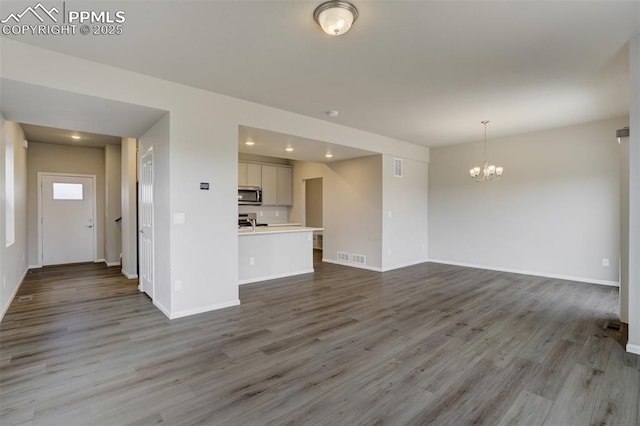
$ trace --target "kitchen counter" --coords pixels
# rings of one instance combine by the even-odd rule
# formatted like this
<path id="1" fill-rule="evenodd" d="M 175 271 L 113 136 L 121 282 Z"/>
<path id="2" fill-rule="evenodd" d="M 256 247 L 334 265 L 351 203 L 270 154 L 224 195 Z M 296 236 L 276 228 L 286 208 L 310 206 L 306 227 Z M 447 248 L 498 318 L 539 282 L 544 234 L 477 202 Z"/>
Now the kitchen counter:
<path id="1" fill-rule="evenodd" d="M 238 270 L 239 284 L 244 284 L 309 273 L 313 273 L 313 231 L 320 231 L 324 228 L 317 228 L 297 226 L 267 226 L 265 227 L 256 227 L 255 233 L 251 228 L 238 230 L 239 239 L 238 244 Z"/>
<path id="2" fill-rule="evenodd" d="M 297 226 L 288 225 L 284 226 L 272 226 L 268 226 L 256 227 L 255 231 L 251 228 L 246 228 L 238 229 L 238 236 L 250 235 L 271 234 L 281 233 L 304 232 L 322 231 L 324 228 L 317 228 Z"/>

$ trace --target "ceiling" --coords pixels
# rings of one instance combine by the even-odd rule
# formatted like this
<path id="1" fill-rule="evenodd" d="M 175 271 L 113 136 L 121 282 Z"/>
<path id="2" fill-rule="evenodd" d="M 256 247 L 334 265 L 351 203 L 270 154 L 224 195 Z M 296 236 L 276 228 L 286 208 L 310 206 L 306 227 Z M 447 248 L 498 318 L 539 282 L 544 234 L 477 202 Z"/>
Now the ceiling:
<path id="1" fill-rule="evenodd" d="M 425 146 L 438 146 L 482 139 L 482 120 L 491 120 L 488 131 L 491 138 L 627 115 L 629 102 L 627 41 L 640 31 L 640 1 L 382 1 L 352 0 L 361 13 L 348 34 L 334 38 L 323 33 L 312 19 L 313 9 L 322 1 L 120 1 L 91 1 L 92 10 L 123 10 L 127 13 L 122 36 L 13 36 L 17 40 L 94 61 L 260 103 Z M 23 8 L 33 2 L 3 1 L 2 14 Z M 329 110 L 339 110 L 339 116 L 333 119 L 324 114 Z"/>
<path id="2" fill-rule="evenodd" d="M 330 143 L 271 131 L 243 126 L 239 126 L 238 151 L 242 153 L 303 161 L 327 163 L 377 154 L 374 152 Z M 244 142 L 249 141 L 255 143 L 249 146 Z M 333 157 L 327 158 L 324 154 L 330 153 Z M 293 151 L 286 151 L 286 147 L 293 148 Z"/>
<path id="3" fill-rule="evenodd" d="M 27 141 L 32 142 L 49 143 L 67 145 L 99 148 L 103 148 L 106 144 L 115 145 L 121 145 L 121 137 L 84 132 L 80 132 L 56 128 L 26 124 L 20 124 L 23 130 Z M 79 139 L 71 138 L 76 135 Z"/>

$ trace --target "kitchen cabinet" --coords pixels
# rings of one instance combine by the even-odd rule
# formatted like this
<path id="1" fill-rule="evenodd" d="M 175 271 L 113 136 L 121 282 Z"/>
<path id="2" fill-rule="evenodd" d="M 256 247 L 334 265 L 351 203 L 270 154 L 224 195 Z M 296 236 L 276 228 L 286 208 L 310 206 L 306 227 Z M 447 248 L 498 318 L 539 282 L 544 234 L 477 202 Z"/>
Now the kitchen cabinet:
<path id="1" fill-rule="evenodd" d="M 289 166 L 267 165 L 263 164 L 261 172 L 263 206 L 292 206 L 292 170 Z"/>
<path id="2" fill-rule="evenodd" d="M 259 164 L 242 162 L 238 162 L 238 186 L 245 186 L 262 187 L 262 166 Z"/>
<path id="3" fill-rule="evenodd" d="M 285 206 L 292 206 L 292 169 L 289 167 L 277 167 L 277 201 L 278 205 Z"/>

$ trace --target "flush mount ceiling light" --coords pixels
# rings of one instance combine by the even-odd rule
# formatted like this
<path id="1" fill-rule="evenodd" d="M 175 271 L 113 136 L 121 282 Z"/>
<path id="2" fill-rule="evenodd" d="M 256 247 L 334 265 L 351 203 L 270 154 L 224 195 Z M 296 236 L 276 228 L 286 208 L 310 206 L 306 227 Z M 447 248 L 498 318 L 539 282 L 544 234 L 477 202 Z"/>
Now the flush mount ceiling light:
<path id="1" fill-rule="evenodd" d="M 294 151 L 294 148 L 290 146 L 287 146 L 285 149 L 285 151 L 290 152 Z"/>
<path id="2" fill-rule="evenodd" d="M 330 152 L 327 152 L 325 155 L 326 158 L 332 158 L 333 156 L 334 155 Z"/>
<path id="3" fill-rule="evenodd" d="M 477 166 L 470 169 L 469 172 L 470 175 L 473 180 L 478 182 L 495 180 L 499 180 L 503 173 L 504 169 L 502 166 L 498 166 L 488 163 L 487 158 L 487 148 L 486 125 L 490 122 L 486 120 L 481 122 L 484 126 L 484 161 L 482 167 Z"/>
<path id="4" fill-rule="evenodd" d="M 77 135 L 71 135 L 71 138 L 77 140 L 81 139 L 81 136 Z"/>
<path id="5" fill-rule="evenodd" d="M 345 1 L 331 0 L 321 4 L 314 10 L 314 19 L 321 27 L 325 33 L 335 36 L 341 35 L 347 32 L 358 17 L 358 11 L 354 5 Z"/>
<path id="6" fill-rule="evenodd" d="M 246 141 L 245 140 L 245 144 L 248 146 L 252 146 L 255 145 L 255 142 L 250 140 Z"/>

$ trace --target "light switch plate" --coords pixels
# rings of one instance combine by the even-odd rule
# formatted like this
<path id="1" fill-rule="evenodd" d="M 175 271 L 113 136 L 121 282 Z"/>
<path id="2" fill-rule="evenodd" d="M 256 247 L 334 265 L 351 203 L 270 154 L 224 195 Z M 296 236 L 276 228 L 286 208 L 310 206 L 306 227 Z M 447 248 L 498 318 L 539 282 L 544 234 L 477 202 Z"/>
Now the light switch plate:
<path id="1" fill-rule="evenodd" d="M 185 213 L 175 213 L 174 216 L 174 224 L 185 224 L 186 222 L 186 220 Z"/>

